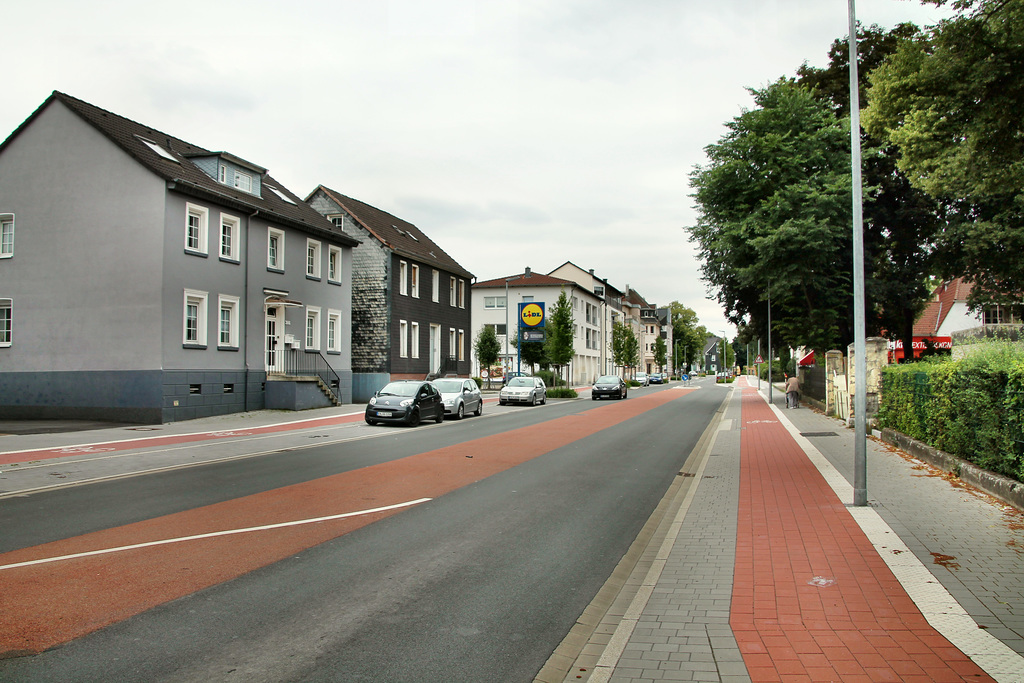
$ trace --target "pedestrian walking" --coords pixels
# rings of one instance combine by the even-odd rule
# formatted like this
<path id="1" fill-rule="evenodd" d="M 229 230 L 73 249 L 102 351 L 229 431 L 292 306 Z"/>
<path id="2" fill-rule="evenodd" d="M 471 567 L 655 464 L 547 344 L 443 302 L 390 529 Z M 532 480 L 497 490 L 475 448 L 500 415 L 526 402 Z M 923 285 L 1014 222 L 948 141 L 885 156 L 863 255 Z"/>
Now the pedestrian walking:
<path id="1" fill-rule="evenodd" d="M 787 378 L 785 382 L 785 388 L 787 400 L 787 408 L 797 408 L 799 403 L 800 383 L 798 377 L 795 375 Z"/>

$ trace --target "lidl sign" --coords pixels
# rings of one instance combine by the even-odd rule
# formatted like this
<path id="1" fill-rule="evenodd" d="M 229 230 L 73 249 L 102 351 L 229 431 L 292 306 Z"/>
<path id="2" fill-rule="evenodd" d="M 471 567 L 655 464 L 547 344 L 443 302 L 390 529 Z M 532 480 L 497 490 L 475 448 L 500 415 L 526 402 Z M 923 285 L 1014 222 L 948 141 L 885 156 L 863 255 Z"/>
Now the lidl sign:
<path id="1" fill-rule="evenodd" d="M 545 313 L 544 302 L 528 302 L 519 304 L 519 315 L 522 326 L 530 328 L 544 327 L 545 323 Z"/>

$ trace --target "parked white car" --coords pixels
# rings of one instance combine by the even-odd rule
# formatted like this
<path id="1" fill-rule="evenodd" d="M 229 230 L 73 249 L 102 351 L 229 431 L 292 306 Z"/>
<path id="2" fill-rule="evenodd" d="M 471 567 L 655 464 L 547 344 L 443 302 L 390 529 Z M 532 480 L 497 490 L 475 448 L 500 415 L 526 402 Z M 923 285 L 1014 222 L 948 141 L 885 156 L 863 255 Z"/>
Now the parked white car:
<path id="1" fill-rule="evenodd" d="M 473 379 L 451 378 L 435 379 L 431 383 L 441 394 L 446 416 L 452 416 L 458 419 L 462 419 L 466 413 L 470 412 L 478 416 L 482 414 L 483 401 L 479 387 Z"/>
<path id="2" fill-rule="evenodd" d="M 511 403 L 521 403 L 533 405 L 546 403 L 546 386 L 541 378 L 529 377 L 514 377 L 509 380 L 506 386 L 502 388 L 499 394 L 499 404 L 504 405 Z"/>

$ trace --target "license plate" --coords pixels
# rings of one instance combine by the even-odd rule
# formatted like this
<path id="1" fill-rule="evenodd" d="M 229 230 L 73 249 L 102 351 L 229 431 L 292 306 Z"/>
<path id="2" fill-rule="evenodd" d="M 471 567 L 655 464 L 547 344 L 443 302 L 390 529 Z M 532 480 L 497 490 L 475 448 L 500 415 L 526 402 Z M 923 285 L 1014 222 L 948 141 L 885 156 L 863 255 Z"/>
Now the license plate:
<path id="1" fill-rule="evenodd" d="M 386 411 L 378 411 L 377 416 L 380 417 L 392 417 L 392 412 Z"/>

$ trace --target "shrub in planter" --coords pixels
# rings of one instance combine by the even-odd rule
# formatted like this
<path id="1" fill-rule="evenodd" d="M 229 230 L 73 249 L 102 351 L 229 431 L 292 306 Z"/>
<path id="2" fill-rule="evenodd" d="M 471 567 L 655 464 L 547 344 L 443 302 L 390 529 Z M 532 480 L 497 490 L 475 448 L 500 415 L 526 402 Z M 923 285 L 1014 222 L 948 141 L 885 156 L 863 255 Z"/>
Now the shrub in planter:
<path id="1" fill-rule="evenodd" d="M 577 392 L 571 388 L 563 387 L 556 388 L 549 388 L 547 391 L 547 398 L 577 398 L 578 396 Z"/>

